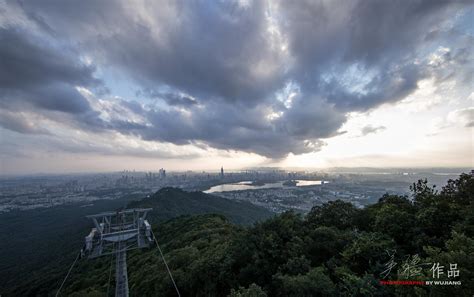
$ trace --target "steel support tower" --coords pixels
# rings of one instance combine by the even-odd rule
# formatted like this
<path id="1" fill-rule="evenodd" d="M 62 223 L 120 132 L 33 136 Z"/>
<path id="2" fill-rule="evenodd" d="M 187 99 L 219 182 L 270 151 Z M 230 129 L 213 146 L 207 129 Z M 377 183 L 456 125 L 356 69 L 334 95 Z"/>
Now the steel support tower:
<path id="1" fill-rule="evenodd" d="M 89 235 L 85 237 L 85 246 L 83 250 L 83 255 L 87 255 L 90 259 L 107 255 L 115 255 L 116 262 L 115 265 L 115 281 L 116 279 L 115 294 L 116 297 L 129 297 L 128 279 L 126 259 L 126 252 L 129 250 L 148 247 L 154 242 L 151 226 L 146 219 L 146 215 L 152 209 L 130 209 L 114 212 L 107 212 L 88 216 L 93 222 L 95 226 L 91 231 Z"/>

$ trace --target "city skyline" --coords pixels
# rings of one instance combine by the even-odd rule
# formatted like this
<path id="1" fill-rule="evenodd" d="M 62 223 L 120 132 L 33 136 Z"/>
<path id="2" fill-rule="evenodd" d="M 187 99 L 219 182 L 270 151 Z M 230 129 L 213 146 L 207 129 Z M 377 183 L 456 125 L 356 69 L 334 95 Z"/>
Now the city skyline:
<path id="1" fill-rule="evenodd" d="M 320 169 L 338 167 L 420 168 L 429 167 L 474 167 L 474 106 L 473 77 L 474 5 L 468 1 L 299 1 L 291 4 L 286 1 L 240 1 L 227 2 L 107 1 L 4 1 L 0 10 L 0 149 L 2 174 L 11 174 L 119 171 L 125 169 L 155 171 L 161 168 L 172 171 L 197 170 L 237 170 L 254 167 L 309 168 Z"/>

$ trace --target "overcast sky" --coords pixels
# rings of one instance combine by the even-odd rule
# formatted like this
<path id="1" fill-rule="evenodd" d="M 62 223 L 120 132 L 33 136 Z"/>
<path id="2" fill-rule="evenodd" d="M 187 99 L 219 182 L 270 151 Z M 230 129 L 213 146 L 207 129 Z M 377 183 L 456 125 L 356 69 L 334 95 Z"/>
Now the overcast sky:
<path id="1" fill-rule="evenodd" d="M 63 1 L 0 1 L 0 138 L 1 172 L 5 174 L 49 172 L 105 171 L 126 169 L 153 170 L 163 167 L 172 170 L 236 169 L 257 166 L 311 167 L 320 168 L 340 166 L 397 167 L 474 167 L 473 144 L 474 110 L 473 76 L 474 66 L 474 1 L 403 0 L 319 1 Z"/>

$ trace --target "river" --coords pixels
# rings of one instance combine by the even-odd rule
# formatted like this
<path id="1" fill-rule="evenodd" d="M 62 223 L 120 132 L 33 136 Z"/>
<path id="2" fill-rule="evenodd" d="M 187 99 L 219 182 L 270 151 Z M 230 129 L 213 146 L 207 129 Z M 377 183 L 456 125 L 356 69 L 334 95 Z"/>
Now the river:
<path id="1" fill-rule="evenodd" d="M 207 193 L 222 192 L 232 191 L 247 190 L 253 190 L 271 188 L 291 188 L 291 186 L 284 186 L 283 183 L 285 182 L 266 183 L 262 185 L 252 185 L 252 181 L 243 181 L 238 183 L 231 183 L 214 186 L 203 192 Z M 327 183 L 326 181 L 302 180 L 294 180 L 297 182 L 296 186 L 298 187 L 305 186 L 320 185 L 323 183 Z"/>

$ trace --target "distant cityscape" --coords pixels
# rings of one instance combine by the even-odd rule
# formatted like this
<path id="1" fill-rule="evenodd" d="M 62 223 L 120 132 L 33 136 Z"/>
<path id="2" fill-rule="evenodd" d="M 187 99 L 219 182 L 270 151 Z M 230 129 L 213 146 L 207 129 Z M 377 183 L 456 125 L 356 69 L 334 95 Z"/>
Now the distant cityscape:
<path id="1" fill-rule="evenodd" d="M 418 179 L 427 178 L 431 184 L 442 185 L 450 178 L 456 178 L 462 171 L 446 173 L 406 171 L 353 171 L 331 171 L 327 172 L 313 171 L 290 171 L 279 169 L 262 169 L 228 172 L 222 167 L 216 172 L 195 171 L 177 172 L 169 172 L 162 167 L 155 172 L 145 172 L 130 170 L 112 173 L 47 175 L 12 177 L 1 177 L 0 182 L 0 212 L 44 208 L 76 203 L 81 207 L 86 207 L 98 200 L 110 200 L 132 195 L 138 199 L 144 198 L 164 187 L 176 187 L 188 191 L 202 191 L 228 199 L 244 200 L 263 207 L 277 213 L 292 209 L 296 211 L 307 212 L 314 206 L 329 201 L 339 199 L 353 203 L 358 208 L 375 202 L 386 193 L 408 195 L 410 185 Z"/>

